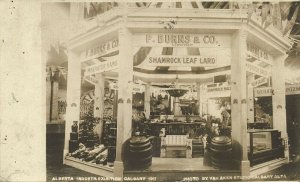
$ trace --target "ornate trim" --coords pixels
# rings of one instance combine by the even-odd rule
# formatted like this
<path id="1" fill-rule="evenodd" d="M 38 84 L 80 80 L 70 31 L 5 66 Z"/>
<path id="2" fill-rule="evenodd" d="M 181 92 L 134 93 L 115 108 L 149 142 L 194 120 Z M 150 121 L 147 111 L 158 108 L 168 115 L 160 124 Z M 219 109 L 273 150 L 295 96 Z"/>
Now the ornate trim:
<path id="1" fill-rule="evenodd" d="M 72 107 L 77 107 L 77 104 L 76 103 L 72 103 L 71 106 Z"/>
<path id="2" fill-rule="evenodd" d="M 241 102 L 241 104 L 246 104 L 247 103 L 246 99 L 242 99 Z"/>
<path id="3" fill-rule="evenodd" d="M 238 104 L 238 100 L 236 99 L 234 99 L 233 102 L 233 104 Z"/>
<path id="4" fill-rule="evenodd" d="M 131 103 L 131 99 L 129 97 L 127 100 L 127 103 Z"/>
<path id="5" fill-rule="evenodd" d="M 124 103 L 123 99 L 121 98 L 119 98 L 118 101 L 118 103 Z"/>

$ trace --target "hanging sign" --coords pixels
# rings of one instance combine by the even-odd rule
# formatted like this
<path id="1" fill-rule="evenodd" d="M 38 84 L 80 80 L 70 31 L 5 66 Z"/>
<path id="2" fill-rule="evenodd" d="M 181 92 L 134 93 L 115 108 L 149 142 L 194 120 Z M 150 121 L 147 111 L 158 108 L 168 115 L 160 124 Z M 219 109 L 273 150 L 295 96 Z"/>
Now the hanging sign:
<path id="1" fill-rule="evenodd" d="M 204 95 L 209 98 L 210 97 L 229 97 L 231 92 L 231 86 L 218 86 L 216 87 L 212 87 L 206 88 L 205 93 L 204 91 Z"/>
<path id="2" fill-rule="evenodd" d="M 117 57 L 119 56 L 114 56 L 113 58 L 109 57 L 111 58 L 104 58 L 109 60 L 102 62 L 101 62 L 95 65 L 87 67 L 85 70 L 85 71 L 84 75 L 87 76 L 98 73 L 100 73 L 113 70 L 118 68 L 119 65 Z"/>
<path id="3" fill-rule="evenodd" d="M 81 56 L 82 56 L 82 61 L 85 61 L 89 60 L 106 55 L 106 54 L 111 53 L 118 50 L 119 44 L 118 39 L 114 39 L 107 42 L 105 42 L 101 44 L 99 44 L 83 52 Z"/>
<path id="4" fill-rule="evenodd" d="M 295 84 L 293 85 L 287 85 L 286 88 L 286 95 L 293 95 L 300 94 L 300 84 Z"/>
<path id="5" fill-rule="evenodd" d="M 246 69 L 247 71 L 255 74 L 261 76 L 265 77 L 269 77 L 270 76 L 270 72 L 267 70 L 261 67 L 249 62 L 246 62 Z"/>
<path id="6" fill-rule="evenodd" d="M 89 82 L 90 83 L 95 85 L 97 82 L 97 78 L 96 80 L 95 76 L 90 76 L 92 75 L 88 76 L 85 76 L 85 80 Z"/>
<path id="7" fill-rule="evenodd" d="M 219 86 L 217 87 L 207 88 L 206 92 L 208 93 L 212 92 L 216 92 L 229 91 L 231 90 L 231 87 L 229 86 Z"/>
<path id="8" fill-rule="evenodd" d="M 268 78 L 264 77 L 261 77 L 257 79 L 252 82 L 251 84 L 253 87 L 257 87 L 264 84 L 268 82 Z"/>
<path id="9" fill-rule="evenodd" d="M 254 91 L 254 96 L 257 97 L 261 97 L 272 96 L 272 88 L 270 87 L 264 87 L 262 88 L 255 88 Z M 296 84 L 292 85 L 286 85 L 285 95 L 293 95 L 300 94 L 300 84 Z"/>
<path id="10" fill-rule="evenodd" d="M 132 91 L 136 93 L 141 93 L 145 91 L 145 90 L 144 86 L 136 84 L 133 84 Z M 110 83 L 110 89 L 114 90 L 118 90 L 118 86 L 117 83 Z"/>
<path id="11" fill-rule="evenodd" d="M 272 96 L 272 87 L 263 87 L 259 88 L 254 88 L 254 97 L 261 97 Z"/>
<path id="12" fill-rule="evenodd" d="M 227 47 L 231 47 L 231 38 L 229 35 L 223 34 L 181 34 L 159 33 L 138 33 L 133 36 L 133 45 L 139 47 L 143 46 L 160 47 L 199 47 L 203 48 L 210 47 L 223 47 L 221 48 Z"/>
<path id="13" fill-rule="evenodd" d="M 204 67 L 217 66 L 217 57 L 215 56 L 181 56 L 165 55 L 162 55 L 158 56 L 148 56 L 143 63 L 144 65 L 151 66 L 171 66 L 178 67 L 191 66 Z"/>

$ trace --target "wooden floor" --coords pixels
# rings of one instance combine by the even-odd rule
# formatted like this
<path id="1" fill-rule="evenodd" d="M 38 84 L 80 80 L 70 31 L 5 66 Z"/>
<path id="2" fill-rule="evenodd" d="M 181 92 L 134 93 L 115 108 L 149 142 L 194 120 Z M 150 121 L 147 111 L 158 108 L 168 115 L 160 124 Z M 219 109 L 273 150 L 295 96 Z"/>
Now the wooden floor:
<path id="1" fill-rule="evenodd" d="M 166 158 L 152 157 L 152 164 L 149 169 L 143 170 L 132 170 L 124 172 L 124 176 L 129 178 L 133 180 L 138 177 L 145 178 L 145 181 L 150 181 L 148 182 L 155 181 L 172 182 L 195 181 L 202 181 L 203 178 L 209 177 L 214 178 L 207 181 L 213 181 L 219 176 L 227 176 L 232 177 L 230 176 L 240 175 L 240 171 L 236 170 L 219 170 L 214 168 L 210 166 L 203 165 L 203 158 L 194 158 L 190 159 L 184 158 Z"/>
<path id="2" fill-rule="evenodd" d="M 152 160 L 152 166 L 147 170 L 152 171 L 183 171 L 204 170 L 216 170 L 215 168 L 208 166 L 203 165 L 203 158 L 194 158 L 190 159 L 186 158 L 165 158 L 153 157 Z"/>

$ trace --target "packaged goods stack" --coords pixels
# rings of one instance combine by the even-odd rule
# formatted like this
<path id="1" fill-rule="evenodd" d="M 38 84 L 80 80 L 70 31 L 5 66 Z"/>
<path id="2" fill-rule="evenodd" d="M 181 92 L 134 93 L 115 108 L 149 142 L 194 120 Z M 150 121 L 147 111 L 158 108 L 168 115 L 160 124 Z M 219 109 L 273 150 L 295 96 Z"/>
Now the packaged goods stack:
<path id="1" fill-rule="evenodd" d="M 117 123 L 111 119 L 107 119 L 104 124 L 103 141 L 104 145 L 107 146 L 108 151 L 107 156 L 107 162 L 109 166 L 113 166 L 114 160 L 115 162 L 116 150 L 116 146 L 117 128 Z"/>
<path id="2" fill-rule="evenodd" d="M 204 147 L 203 143 L 202 138 L 198 139 L 193 139 L 192 142 L 192 156 L 193 158 L 202 157 L 204 154 Z"/>
<path id="3" fill-rule="evenodd" d="M 69 147 L 69 152 L 71 153 L 77 150 L 79 146 L 78 137 L 78 127 L 77 123 L 78 123 L 77 121 L 73 121 L 73 126 L 72 124 L 71 130 L 72 130 L 70 134 Z"/>

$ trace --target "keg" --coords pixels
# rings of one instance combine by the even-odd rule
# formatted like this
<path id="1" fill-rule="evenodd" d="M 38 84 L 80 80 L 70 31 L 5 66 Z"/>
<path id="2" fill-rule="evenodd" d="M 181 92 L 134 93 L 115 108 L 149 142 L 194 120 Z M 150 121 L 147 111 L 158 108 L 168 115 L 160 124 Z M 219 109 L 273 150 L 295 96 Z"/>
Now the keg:
<path id="1" fill-rule="evenodd" d="M 211 141 L 210 147 L 210 151 L 211 155 L 210 154 L 211 159 L 211 163 L 214 168 L 223 169 L 227 169 L 231 167 L 232 161 L 232 141 L 229 137 L 225 136 L 216 136 L 218 137 L 214 137 Z"/>
<path id="2" fill-rule="evenodd" d="M 133 136 L 129 141 L 129 154 L 128 165 L 133 169 L 145 169 L 152 165 L 152 146 L 149 138 L 147 138 L 143 136 Z"/>

